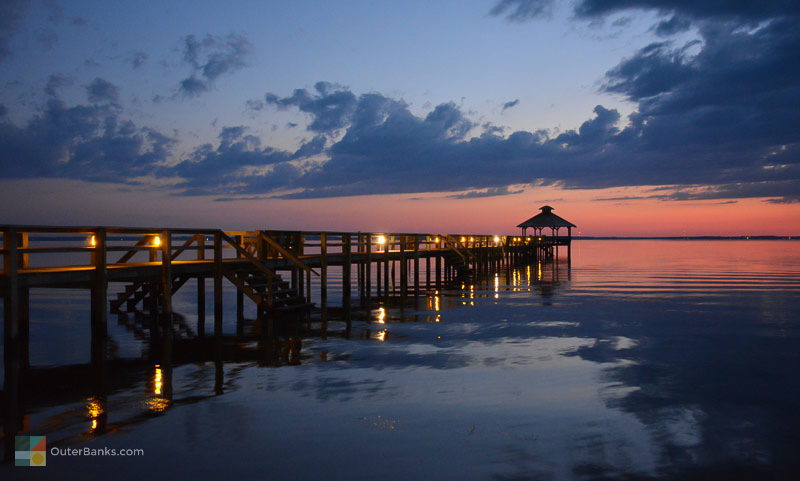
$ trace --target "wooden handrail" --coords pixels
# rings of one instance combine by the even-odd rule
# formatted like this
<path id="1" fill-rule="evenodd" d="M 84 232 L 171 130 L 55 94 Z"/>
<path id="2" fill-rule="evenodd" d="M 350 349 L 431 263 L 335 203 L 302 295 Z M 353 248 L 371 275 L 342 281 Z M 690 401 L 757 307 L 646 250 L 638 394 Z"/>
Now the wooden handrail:
<path id="1" fill-rule="evenodd" d="M 174 260 L 182 253 L 196 240 L 198 236 L 203 234 L 195 234 L 185 241 L 181 246 L 176 249 L 174 253 L 171 254 L 170 259 Z"/>
<path id="2" fill-rule="evenodd" d="M 273 271 L 268 268 L 259 260 L 253 256 L 243 248 L 236 243 L 236 241 L 229 236 L 223 231 L 219 231 L 221 235 L 221 238 L 234 247 L 242 256 L 244 258 L 251 262 L 254 266 L 264 273 L 270 278 L 272 278 L 276 275 Z"/>
<path id="3" fill-rule="evenodd" d="M 450 240 L 453 245 L 449 248 L 457 253 L 463 260 L 466 260 L 466 256 L 454 245 L 461 243 L 456 239 L 454 238 L 450 235 L 445 234 L 441 236 L 446 240 Z"/>
<path id="4" fill-rule="evenodd" d="M 277 242 L 266 234 L 267 233 L 262 232 L 261 234 L 264 240 L 272 247 L 276 250 L 297 267 L 307 272 L 311 272 L 319 277 L 319 274 L 293 254 L 282 246 Z"/>
<path id="5" fill-rule="evenodd" d="M 133 249 L 135 250 L 130 250 L 119 259 L 115 264 L 125 263 L 131 259 L 138 251 L 138 249 Z M 148 239 L 148 235 L 145 235 L 136 243 L 134 247 L 141 247 L 146 245 Z"/>

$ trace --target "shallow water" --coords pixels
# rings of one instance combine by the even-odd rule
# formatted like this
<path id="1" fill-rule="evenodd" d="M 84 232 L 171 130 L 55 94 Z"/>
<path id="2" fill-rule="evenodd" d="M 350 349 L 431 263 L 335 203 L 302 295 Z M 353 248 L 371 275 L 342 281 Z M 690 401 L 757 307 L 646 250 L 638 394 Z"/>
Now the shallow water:
<path id="1" fill-rule="evenodd" d="M 142 477 L 212 479 L 241 476 L 286 479 L 793 479 L 799 470 L 800 377 L 800 243 L 789 241 L 575 241 L 572 263 L 530 265 L 494 273 L 458 288 L 356 313 L 349 333 L 343 322 L 331 321 L 324 339 L 317 330 L 271 349 L 246 336 L 236 339 L 234 292 L 226 292 L 226 339 L 221 345 L 195 339 L 194 289 L 188 283 L 174 301 L 184 329 L 175 333 L 171 366 L 160 357 L 162 344 L 152 345 L 146 333 L 146 319 L 108 317 L 114 357 L 109 384 L 98 387 L 96 373 L 86 366 L 89 357 L 88 294 L 80 291 L 33 290 L 31 296 L 31 373 L 26 374 L 24 432 L 47 437 L 48 447 L 144 449 L 143 457 L 57 456 L 49 453 L 46 468 L 0 467 L 1 473 L 22 479 L 80 474 L 91 478 L 138 479 Z"/>

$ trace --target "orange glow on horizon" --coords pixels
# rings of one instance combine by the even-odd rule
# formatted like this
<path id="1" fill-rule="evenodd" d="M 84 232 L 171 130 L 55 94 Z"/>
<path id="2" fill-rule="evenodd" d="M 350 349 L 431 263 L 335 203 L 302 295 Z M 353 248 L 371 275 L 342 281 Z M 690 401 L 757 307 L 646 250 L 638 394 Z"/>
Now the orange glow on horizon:
<path id="1" fill-rule="evenodd" d="M 6 182 L 6 189 L 29 206 L 26 210 L 7 216 L 7 223 L 74 225 L 116 225 L 122 217 L 131 226 L 163 225 L 200 228 L 351 231 L 372 232 L 451 233 L 521 235 L 516 225 L 536 214 L 542 205 L 553 205 L 555 213 L 576 224 L 578 228 L 571 231 L 574 236 L 618 236 L 777 235 L 800 236 L 800 203 L 769 203 L 760 198 L 730 200 L 668 201 L 657 199 L 631 199 L 670 192 L 659 187 L 589 189 L 563 189 L 552 186 L 527 188 L 519 194 L 463 199 L 448 198 L 449 193 L 376 195 L 318 199 L 265 199 L 214 203 L 213 198 L 178 197 L 162 192 L 121 192 L 114 185 L 90 184 L 97 197 L 75 196 L 73 192 L 86 190 L 86 182 L 60 179 L 52 182 L 46 180 Z M 51 194 L 48 205 L 39 205 L 30 193 L 46 187 Z M 103 209 L 98 211 L 96 198 L 102 198 Z M 596 199 L 615 198 L 620 200 L 604 201 Z"/>

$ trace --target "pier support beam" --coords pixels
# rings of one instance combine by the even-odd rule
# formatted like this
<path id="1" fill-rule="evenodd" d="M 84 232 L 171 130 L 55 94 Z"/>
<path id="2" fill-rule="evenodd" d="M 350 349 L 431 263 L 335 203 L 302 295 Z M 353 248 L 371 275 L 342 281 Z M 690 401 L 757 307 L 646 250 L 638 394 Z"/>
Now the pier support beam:
<path id="1" fill-rule="evenodd" d="M 107 277 L 106 254 L 106 229 L 99 228 L 94 232 L 95 244 L 92 260 L 95 269 L 91 289 L 91 355 L 92 363 L 98 365 L 105 362 L 107 346 Z"/>
<path id="2" fill-rule="evenodd" d="M 322 332 L 323 338 L 324 340 L 327 335 L 328 316 L 327 285 L 328 278 L 327 269 L 327 234 L 323 231 L 320 235 L 320 296 Z"/>
<path id="3" fill-rule="evenodd" d="M 342 276 L 342 303 L 345 319 L 348 324 L 350 323 L 351 297 L 351 239 L 349 234 L 342 234 L 342 253 L 343 257 Z"/>
<path id="4" fill-rule="evenodd" d="M 198 336 L 203 337 L 205 333 L 206 298 L 205 293 L 205 276 L 199 274 L 196 279 L 197 283 L 197 332 Z M 196 241 L 198 247 L 196 259 L 198 260 L 205 260 L 205 234 L 199 234 Z"/>
<path id="5" fill-rule="evenodd" d="M 3 399 L 4 407 L 4 460 L 9 461 L 14 458 L 14 436 L 19 431 L 20 405 L 19 386 L 21 377 L 20 348 L 20 289 L 18 273 L 19 265 L 17 229 L 11 228 L 4 232 L 4 247 L 6 251 L 4 262 L 4 269 L 7 279 L 4 302 L 4 394 Z"/>
<path id="6" fill-rule="evenodd" d="M 407 260 L 405 256 L 405 252 L 407 247 L 406 242 L 408 236 L 402 235 L 400 237 L 400 254 L 399 258 L 400 270 L 400 283 L 401 297 L 405 297 L 407 293 L 407 284 L 408 280 L 407 269 Z"/>
<path id="7" fill-rule="evenodd" d="M 215 336 L 222 336 L 223 313 L 222 270 L 222 232 L 218 231 L 214 233 L 214 266 L 213 270 L 214 280 L 214 330 Z"/>

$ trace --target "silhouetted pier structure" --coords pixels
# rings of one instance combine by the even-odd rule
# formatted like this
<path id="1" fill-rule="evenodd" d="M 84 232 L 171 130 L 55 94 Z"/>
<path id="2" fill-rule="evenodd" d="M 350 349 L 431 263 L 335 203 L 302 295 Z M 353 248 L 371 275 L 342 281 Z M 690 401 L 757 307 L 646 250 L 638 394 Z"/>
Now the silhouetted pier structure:
<path id="1" fill-rule="evenodd" d="M 21 391 L 31 378 L 52 375 L 56 385 L 59 369 L 30 367 L 29 301 L 31 288 L 87 289 L 90 293 L 90 361 L 85 382 L 98 386 L 92 402 L 104 407 L 111 384 L 141 362 L 111 358 L 108 330 L 108 313 L 115 314 L 119 325 L 150 346 L 149 363 L 155 363 L 153 399 L 147 402 L 152 413 L 157 413 L 171 402 L 171 373 L 174 362 L 214 362 L 220 391 L 223 358 L 274 364 L 281 357 L 289 364 L 298 359 L 300 347 L 298 328 L 318 322 L 320 336 L 327 337 L 329 318 L 344 326 L 344 337 L 350 337 L 352 307 L 361 306 L 360 316 L 374 305 L 385 307 L 412 297 L 437 293 L 475 277 L 515 265 L 552 259 L 559 246 L 569 246 L 571 238 L 551 235 L 515 236 L 451 234 L 293 231 L 96 227 L 65 227 L 1 225 L 3 269 L 0 275 L 0 292 L 3 298 L 4 346 L 3 432 L 8 442 L 25 424 L 18 414 L 23 412 Z M 173 312 L 172 298 L 180 289 L 196 288 L 197 326 L 190 325 L 182 314 Z M 236 334 L 223 333 L 223 289 L 228 282 L 236 289 Z M 207 284 L 211 284 L 210 302 L 213 306 L 213 336 L 206 335 Z M 106 417 L 102 408 L 92 418 L 92 432 L 104 432 Z M 256 319 L 244 319 L 246 298 L 256 305 Z M 238 348 L 245 339 L 257 340 L 256 351 Z M 329 306 L 329 291 L 341 296 L 341 305 Z M 6 442 L 5 460 L 12 459 L 12 443 Z"/>

